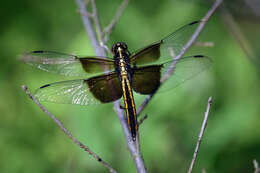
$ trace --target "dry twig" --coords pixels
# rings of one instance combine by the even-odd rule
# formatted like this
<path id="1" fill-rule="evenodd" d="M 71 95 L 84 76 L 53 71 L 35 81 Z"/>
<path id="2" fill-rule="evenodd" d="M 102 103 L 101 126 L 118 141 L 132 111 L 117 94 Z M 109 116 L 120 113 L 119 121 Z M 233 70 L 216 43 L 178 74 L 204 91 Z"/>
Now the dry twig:
<path id="1" fill-rule="evenodd" d="M 260 170 L 257 160 L 253 160 L 254 169 L 254 173 L 260 173 Z"/>
<path id="2" fill-rule="evenodd" d="M 210 107 L 212 102 L 212 97 L 209 97 L 206 111 L 204 115 L 204 119 L 202 124 L 200 133 L 198 139 L 195 150 L 193 156 L 190 166 L 188 170 L 188 173 L 191 173 L 196 160 L 196 159 L 199 149 L 202 139 L 207 123 L 209 111 L 210 111 Z"/>
<path id="3" fill-rule="evenodd" d="M 223 6 L 222 7 L 220 11 L 220 12 L 222 19 L 225 24 L 225 25 L 228 29 L 230 33 L 237 42 L 239 46 L 240 46 L 242 50 L 245 54 L 250 60 L 259 64 L 260 63 L 259 60 L 255 54 L 252 48 L 252 47 L 246 37 L 241 30 L 239 26 L 235 20 L 230 12 Z"/>
<path id="4" fill-rule="evenodd" d="M 203 18 L 201 24 L 199 25 L 194 33 L 190 39 L 186 44 L 184 47 L 176 57 L 172 57 L 175 59 L 173 60 L 179 60 L 190 47 L 196 40 L 200 33 L 204 27 L 206 23 L 216 10 L 218 6 L 222 3 L 222 0 L 216 0 L 212 7 L 211 8 Z M 163 77 L 161 81 L 161 85 L 162 84 L 171 76 L 174 71 L 177 61 L 173 61 L 173 62 L 168 69 Z M 140 114 L 152 98 L 153 96 L 156 92 L 152 94 L 147 96 L 143 102 L 140 106 L 137 111 L 137 114 L 140 115 Z"/>
<path id="5" fill-rule="evenodd" d="M 138 123 L 139 127 L 143 122 L 143 121 L 147 119 L 148 117 L 148 115 L 146 113 L 145 116 L 140 119 Z"/>
<path id="6" fill-rule="evenodd" d="M 104 44 L 108 41 L 109 37 L 109 36 L 113 30 L 115 26 L 122 14 L 124 9 L 125 9 L 128 4 L 129 0 L 123 0 L 120 6 L 117 10 L 116 14 L 115 14 L 114 18 L 113 18 L 108 26 L 104 28 L 103 33 L 102 33 L 104 37 Z"/>
<path id="7" fill-rule="evenodd" d="M 92 7 L 93 13 L 93 19 L 95 23 L 96 28 L 98 36 L 98 40 L 103 43 L 104 43 L 102 31 L 100 24 L 98 15 L 96 5 L 95 0 L 91 0 Z"/>
<path id="8" fill-rule="evenodd" d="M 25 92 L 33 101 L 36 105 L 40 107 L 40 109 L 50 117 L 58 126 L 73 142 L 81 148 L 85 150 L 87 152 L 99 162 L 105 166 L 107 168 L 108 168 L 111 173 L 116 173 L 116 172 L 108 163 L 101 159 L 101 157 L 100 157 L 91 150 L 90 149 L 90 148 L 82 143 L 73 136 L 63 125 L 59 120 L 55 118 L 55 116 L 48 111 L 43 105 L 39 103 L 37 99 L 30 93 L 27 87 L 28 86 L 23 85 L 22 88 Z"/>
<path id="9" fill-rule="evenodd" d="M 82 19 L 86 32 L 87 32 L 90 39 L 92 45 L 95 51 L 98 56 L 104 56 L 106 55 L 105 51 L 100 45 L 96 37 L 96 35 L 95 33 L 89 17 L 88 13 L 86 9 L 85 4 L 82 0 L 76 0 Z"/>

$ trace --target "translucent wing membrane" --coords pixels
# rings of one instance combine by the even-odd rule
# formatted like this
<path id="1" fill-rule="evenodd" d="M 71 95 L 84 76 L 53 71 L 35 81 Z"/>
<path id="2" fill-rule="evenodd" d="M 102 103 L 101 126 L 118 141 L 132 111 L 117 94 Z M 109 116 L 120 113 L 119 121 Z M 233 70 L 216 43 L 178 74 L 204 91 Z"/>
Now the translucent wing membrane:
<path id="1" fill-rule="evenodd" d="M 92 74 L 96 74 L 102 72 L 106 72 L 110 71 L 115 68 L 114 67 L 114 60 L 103 57 L 80 57 L 68 54 L 61 53 L 50 51 L 32 51 L 34 52 L 27 53 L 25 54 L 23 59 L 26 63 L 36 67 L 42 70 L 49 72 L 61 74 L 67 76 L 84 76 Z"/>
<path id="2" fill-rule="evenodd" d="M 170 51 L 168 50 L 172 49 L 175 56 L 179 54 L 189 40 L 196 29 L 200 23 L 200 21 L 195 21 L 182 27 L 173 33 L 169 35 L 162 40 L 162 43 L 160 48 L 162 59 L 166 59 L 171 58 Z"/>
<path id="3" fill-rule="evenodd" d="M 45 85 L 36 90 L 34 95 L 39 101 L 44 102 L 50 102 L 66 104 L 72 104 L 85 105 L 96 104 L 114 101 L 122 97 L 122 91 L 120 87 L 120 83 L 116 73 L 109 73 L 111 74 L 102 75 L 87 79 L 87 80 L 82 79 L 78 80 L 74 80 L 59 82 L 54 83 Z"/>
<path id="4" fill-rule="evenodd" d="M 164 62 L 171 57 L 169 50 L 171 48 L 176 56 L 177 55 L 178 55 L 190 38 L 198 26 L 200 22 L 201 21 L 196 21 L 182 27 L 176 31 L 159 41 L 144 48 L 139 50 L 132 54 L 130 61 L 134 64 L 138 65 L 151 64 L 160 63 Z"/>
<path id="5" fill-rule="evenodd" d="M 184 82 L 190 79 L 191 79 L 202 72 L 208 69 L 212 66 L 212 60 L 208 57 L 201 55 L 194 55 L 196 56 L 192 56 L 184 57 L 178 60 L 174 69 L 173 73 L 168 79 L 162 86 L 160 90 L 161 91 L 163 91 L 175 88 L 177 87 Z M 168 62 L 163 64 L 164 68 L 163 67 L 162 72 L 164 75 L 168 68 L 173 62 Z"/>
<path id="6" fill-rule="evenodd" d="M 96 104 L 98 103 L 98 101 L 94 99 L 94 98 L 89 89 L 85 83 L 84 80 L 74 80 L 70 81 L 58 82 L 54 83 L 45 85 L 38 89 L 36 91 L 34 95 L 41 102 L 50 102 L 66 104 L 77 104 L 81 105 Z"/>
<path id="7" fill-rule="evenodd" d="M 176 65 L 173 73 L 159 91 L 163 91 L 175 88 L 184 82 L 188 80 L 202 72 L 207 69 L 212 65 L 212 62 L 210 58 L 201 55 L 197 55 L 195 56 L 191 56 L 182 58 L 176 62 L 172 61 L 169 61 L 160 65 L 151 65 L 143 67 L 137 68 L 134 70 L 133 79 L 133 88 L 135 92 L 142 94 L 151 94 L 159 88 L 161 78 L 166 72 L 171 63 L 176 63 Z"/>

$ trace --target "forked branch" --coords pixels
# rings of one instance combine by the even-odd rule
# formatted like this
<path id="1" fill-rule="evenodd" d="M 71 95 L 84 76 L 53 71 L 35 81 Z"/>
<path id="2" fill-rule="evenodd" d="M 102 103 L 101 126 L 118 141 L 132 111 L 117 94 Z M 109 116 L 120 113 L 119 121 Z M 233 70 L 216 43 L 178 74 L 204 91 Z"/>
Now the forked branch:
<path id="1" fill-rule="evenodd" d="M 124 10 L 128 4 L 129 0 L 123 0 L 119 8 L 118 8 L 116 13 L 114 17 L 111 21 L 109 25 L 106 27 L 104 29 L 102 33 L 102 34 L 104 37 L 104 44 L 109 40 L 109 36 L 113 30 L 115 26 L 122 14 Z"/>
<path id="2" fill-rule="evenodd" d="M 86 9 L 86 4 L 82 1 L 84 0 L 76 0 L 78 6 L 82 19 L 86 32 L 87 32 L 90 39 L 92 45 L 98 57 L 99 56 L 104 56 L 106 55 L 105 51 L 100 45 L 95 32 L 91 23 L 91 22 L 90 18 L 88 14 L 89 14 Z"/>

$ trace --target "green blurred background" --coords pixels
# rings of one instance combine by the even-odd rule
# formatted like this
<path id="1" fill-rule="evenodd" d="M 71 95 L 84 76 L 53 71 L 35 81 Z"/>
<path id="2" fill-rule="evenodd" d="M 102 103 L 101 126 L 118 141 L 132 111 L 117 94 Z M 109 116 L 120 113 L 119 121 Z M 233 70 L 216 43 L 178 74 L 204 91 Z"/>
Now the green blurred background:
<path id="1" fill-rule="evenodd" d="M 201 172 L 204 167 L 210 173 L 225 172 L 253 172 L 253 159 L 260 161 L 260 89 L 259 65 L 248 58 L 231 35 L 219 14 L 215 13 L 207 24 L 198 41 L 214 41 L 214 47 L 203 47 L 195 46 L 188 54 L 202 54 L 210 56 L 214 62 L 213 67 L 197 77 L 168 92 L 156 95 L 146 108 L 143 113 L 148 114 L 148 119 L 140 126 L 141 148 L 148 172 L 186 172 L 190 163 L 202 121 L 208 97 L 213 95 L 213 103 L 205 135 L 199 153 L 194 172 Z M 0 94 L 0 172 L 5 173 L 17 172 L 21 173 L 42 172 L 109 172 L 105 168 L 77 146 L 27 97 L 20 86 L 26 84 L 31 91 L 45 84 L 69 79 L 62 76 L 46 73 L 26 65 L 17 60 L 18 55 L 30 50 L 52 50 L 83 55 L 93 55 L 94 52 L 84 28 L 74 0 L 65 1 L 61 0 L 15 0 L 1 2 L 0 53 Z M 146 0 L 140 1 L 132 0 L 129 4 L 111 36 L 109 47 L 116 41 L 126 41 L 130 49 L 134 50 L 159 39 L 172 32 L 183 25 L 203 17 L 210 7 L 210 3 L 205 3 L 200 1 L 162 0 Z M 135 167 L 128 151 L 119 121 L 113 110 L 113 104 L 90 106 L 65 105 L 48 103 L 44 103 L 48 110 L 58 117 L 73 134 L 115 168 L 119 172 L 136 172 Z M 251 43 L 256 56 L 259 55 L 259 18 L 251 14 L 243 13 L 236 5 L 235 0 L 231 10 Z M 106 26 L 114 14 L 121 1 L 117 0 L 97 0 L 97 6 L 102 26 Z M 137 105 L 141 103 L 143 96 L 136 96 Z"/>

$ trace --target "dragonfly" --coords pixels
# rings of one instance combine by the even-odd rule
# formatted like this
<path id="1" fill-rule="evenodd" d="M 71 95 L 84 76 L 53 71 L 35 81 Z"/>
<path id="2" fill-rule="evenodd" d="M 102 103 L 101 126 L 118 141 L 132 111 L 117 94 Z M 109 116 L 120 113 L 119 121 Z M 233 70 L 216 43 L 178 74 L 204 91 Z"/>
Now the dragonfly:
<path id="1" fill-rule="evenodd" d="M 161 84 L 162 77 L 171 63 L 176 63 L 175 71 L 169 83 L 170 88 L 174 88 L 208 68 L 211 64 L 211 59 L 202 55 L 197 55 L 184 57 L 178 60 L 174 60 L 169 49 L 173 50 L 174 54 L 178 55 L 192 35 L 195 30 L 201 21 L 195 21 L 184 26 L 162 39 L 131 53 L 128 49 L 127 44 L 123 42 L 118 42 L 112 45 L 112 51 L 113 57 L 93 56 L 80 56 L 50 51 L 34 51 L 25 53 L 23 58 L 24 62 L 37 68 L 44 71 L 55 73 L 67 76 L 82 77 L 83 79 L 70 80 L 52 83 L 44 85 L 37 89 L 34 94 L 35 98 L 42 102 L 50 102 L 66 104 L 88 105 L 112 102 L 123 98 L 124 107 L 126 119 L 131 136 L 134 142 L 138 133 L 138 128 L 136 107 L 134 99 L 133 92 L 144 95 L 152 94 L 157 91 Z"/>

